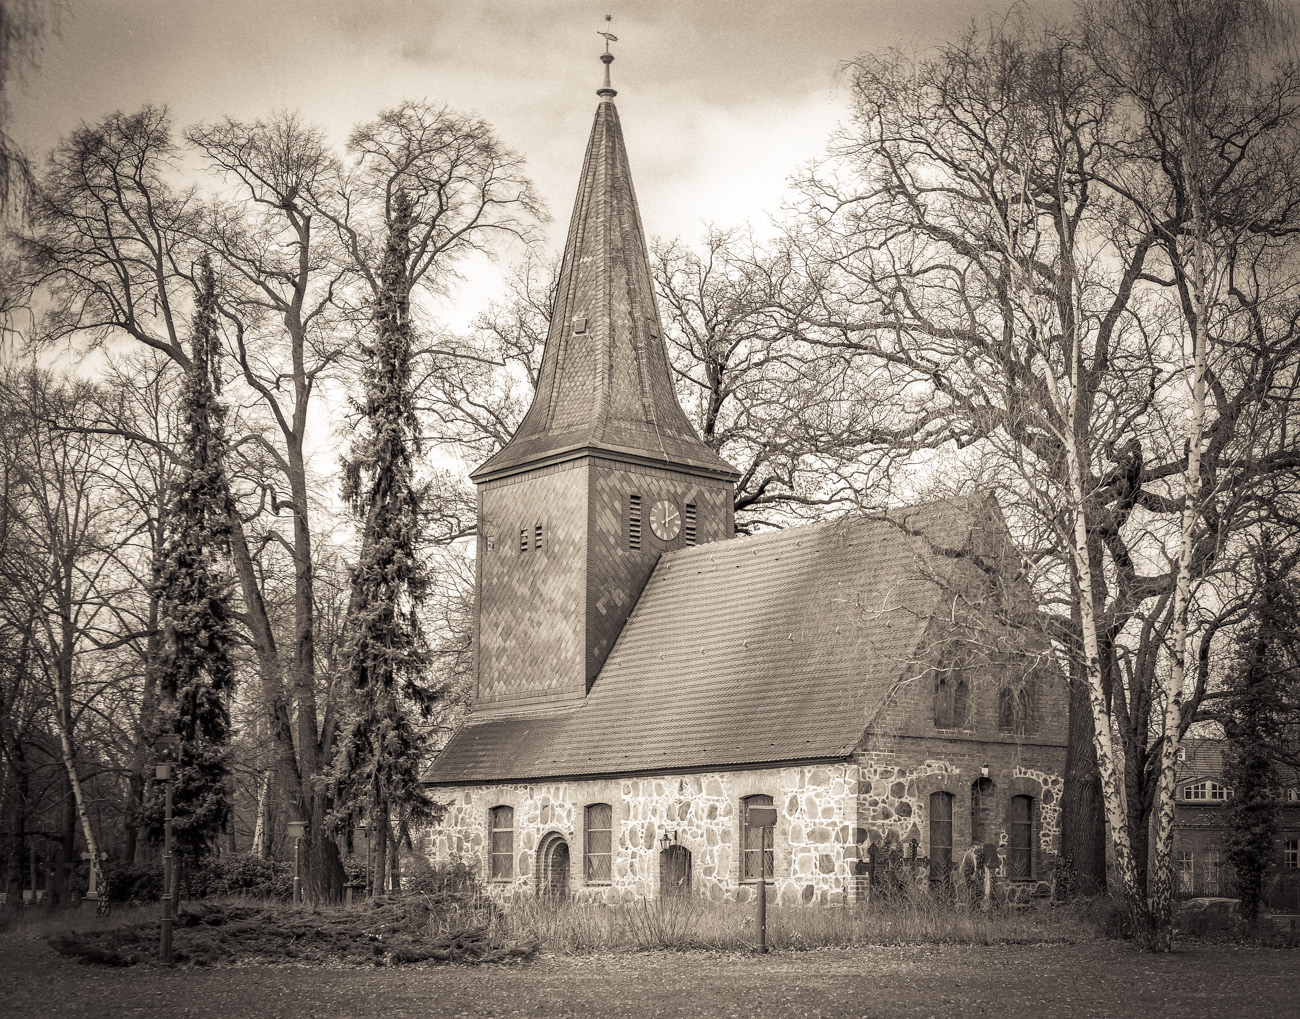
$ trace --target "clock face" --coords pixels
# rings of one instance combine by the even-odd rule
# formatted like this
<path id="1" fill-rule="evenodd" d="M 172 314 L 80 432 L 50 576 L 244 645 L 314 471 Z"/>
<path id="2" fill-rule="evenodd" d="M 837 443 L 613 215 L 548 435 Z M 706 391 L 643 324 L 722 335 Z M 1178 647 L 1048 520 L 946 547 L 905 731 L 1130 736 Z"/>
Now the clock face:
<path id="1" fill-rule="evenodd" d="M 662 540 L 669 541 L 677 536 L 681 527 L 681 518 L 677 507 L 671 502 L 663 500 L 653 504 L 650 515 L 650 525 L 654 534 Z"/>

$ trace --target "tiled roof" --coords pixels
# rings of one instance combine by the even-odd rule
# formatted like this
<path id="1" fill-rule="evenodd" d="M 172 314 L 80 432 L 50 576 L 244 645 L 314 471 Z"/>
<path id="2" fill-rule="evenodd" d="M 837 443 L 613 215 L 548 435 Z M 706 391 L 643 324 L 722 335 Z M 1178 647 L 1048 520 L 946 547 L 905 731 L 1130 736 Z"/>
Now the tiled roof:
<path id="1" fill-rule="evenodd" d="M 986 506 L 979 501 L 950 500 L 876 517 L 858 517 L 709 544 L 666 554 L 659 562 L 590 693 L 579 707 L 560 713 L 470 721 L 445 748 L 425 778 L 432 783 L 461 783 L 715 767 L 848 756 L 906 671 L 919 659 L 919 644 L 940 592 L 927 575 L 944 566 L 910 530 L 946 547 L 961 548 Z"/>
<path id="2" fill-rule="evenodd" d="M 654 295 L 646 247 L 618 115 L 609 97 L 598 106 L 585 158 L 563 258 L 554 307 L 533 403 L 510 442 L 470 475 L 478 482 L 522 468 L 588 450 L 735 477 L 737 472 L 701 441 L 676 400 Z"/>
<path id="3" fill-rule="evenodd" d="M 1223 781 L 1227 743 L 1225 737 L 1185 736 L 1178 745 L 1183 752 L 1183 760 L 1176 762 L 1175 781 L 1180 783 L 1193 779 L 1211 778 Z M 1283 788 L 1300 787 L 1300 774 L 1288 767 L 1277 765 L 1276 778 Z"/>

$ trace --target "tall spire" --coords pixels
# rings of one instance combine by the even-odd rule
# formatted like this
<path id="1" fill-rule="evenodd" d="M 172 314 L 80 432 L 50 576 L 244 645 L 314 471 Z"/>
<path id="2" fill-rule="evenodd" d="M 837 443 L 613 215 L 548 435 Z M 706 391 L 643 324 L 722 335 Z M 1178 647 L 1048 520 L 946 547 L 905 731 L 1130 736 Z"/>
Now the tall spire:
<path id="1" fill-rule="evenodd" d="M 608 70 L 614 56 L 602 53 L 606 76 L 586 153 L 562 263 L 553 312 L 533 402 L 511 441 L 472 474 L 476 483 L 592 452 L 634 462 L 648 462 L 724 478 L 736 478 L 737 472 L 701 441 L 676 400 L 654 295 L 647 250 Z"/>

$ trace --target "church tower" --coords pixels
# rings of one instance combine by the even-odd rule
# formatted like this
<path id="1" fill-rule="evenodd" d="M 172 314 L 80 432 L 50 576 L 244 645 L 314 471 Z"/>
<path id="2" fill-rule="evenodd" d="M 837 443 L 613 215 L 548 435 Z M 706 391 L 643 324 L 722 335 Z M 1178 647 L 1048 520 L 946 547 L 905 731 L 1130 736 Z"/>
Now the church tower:
<path id="1" fill-rule="evenodd" d="M 608 70 L 613 57 L 605 52 L 605 73 L 566 242 L 555 303 L 532 405 L 509 443 L 471 474 L 478 493 L 476 640 L 474 709 L 479 714 L 573 705 L 586 696 L 661 553 L 732 536 L 735 469 L 702 443 L 676 400 L 651 280 L 648 256 Z"/>

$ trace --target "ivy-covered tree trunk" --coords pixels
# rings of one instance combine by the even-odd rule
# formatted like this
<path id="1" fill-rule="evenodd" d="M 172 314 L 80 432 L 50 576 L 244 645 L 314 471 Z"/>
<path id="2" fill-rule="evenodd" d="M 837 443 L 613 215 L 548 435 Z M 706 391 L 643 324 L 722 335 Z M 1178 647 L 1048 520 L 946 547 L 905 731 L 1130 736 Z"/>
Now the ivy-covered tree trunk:
<path id="1" fill-rule="evenodd" d="M 364 351 L 362 421 L 346 464 L 344 494 L 362 523 L 362 551 L 351 575 L 351 589 L 341 655 L 350 697 L 334 769 L 339 791 L 338 810 L 342 824 L 365 818 L 376 838 L 375 890 L 386 887 L 389 821 L 402 805 L 408 817 L 429 817 L 434 807 L 418 776 L 427 741 L 411 716 L 430 711 L 439 694 L 427 686 L 428 652 L 418 615 L 429 584 L 422 558 L 421 490 L 417 486 L 414 465 L 421 448 L 412 381 L 413 347 L 409 311 L 412 206 L 406 193 L 398 190 L 390 206 L 388 237 L 374 310 L 375 344 Z"/>
<path id="2" fill-rule="evenodd" d="M 206 259 L 200 264 L 199 287 L 192 333 L 192 355 L 182 388 L 181 403 L 185 432 L 181 464 L 168 505 L 169 528 L 158 569 L 158 605 L 161 645 L 157 667 L 160 702 L 156 731 L 173 731 L 182 738 L 174 782 L 175 837 L 181 857 L 195 859 L 210 851 L 229 821 L 230 807 L 228 748 L 230 733 L 229 699 L 234 679 L 230 653 L 235 634 L 230 609 L 229 531 L 230 497 L 222 467 L 224 411 L 218 401 L 216 294 L 214 274 Z M 155 786 L 151 812 L 155 836 L 161 825 L 161 790 Z"/>
<path id="3" fill-rule="evenodd" d="M 1107 888 L 1104 802 L 1093 737 L 1093 721 L 1086 676 L 1076 657 L 1070 661 L 1068 733 L 1064 788 L 1061 810 L 1061 837 L 1062 857 L 1057 869 L 1057 895 L 1063 898 L 1104 894 Z"/>
<path id="4" fill-rule="evenodd" d="M 1256 555 L 1257 597 L 1249 622 L 1237 642 L 1235 667 L 1227 685 L 1227 702 L 1223 711 L 1224 727 L 1228 742 L 1223 775 L 1233 794 L 1227 805 L 1227 824 L 1223 839 L 1227 859 L 1234 871 L 1243 916 L 1253 924 L 1258 915 L 1277 828 L 1279 787 L 1271 748 L 1278 746 L 1286 722 L 1285 678 L 1299 660 L 1294 653 L 1300 649 L 1300 601 L 1277 566 L 1275 541 L 1268 535 Z"/>

